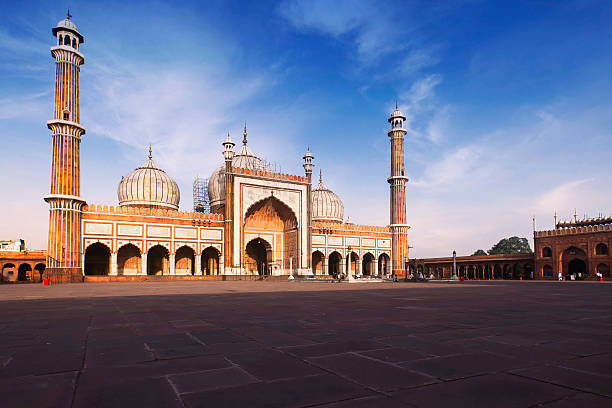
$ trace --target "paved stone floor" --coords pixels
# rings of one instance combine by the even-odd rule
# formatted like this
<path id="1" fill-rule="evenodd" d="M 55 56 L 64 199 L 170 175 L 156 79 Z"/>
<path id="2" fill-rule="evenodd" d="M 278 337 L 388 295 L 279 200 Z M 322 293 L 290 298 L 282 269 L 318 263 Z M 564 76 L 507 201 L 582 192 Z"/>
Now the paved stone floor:
<path id="1" fill-rule="evenodd" d="M 0 405 L 5 407 L 454 407 L 612 407 L 612 284 L 571 282 L 498 282 L 439 284 L 385 283 L 356 285 L 300 282 L 147 282 L 141 283 L 77 284 L 46 287 L 39 285 L 0 285 Z"/>

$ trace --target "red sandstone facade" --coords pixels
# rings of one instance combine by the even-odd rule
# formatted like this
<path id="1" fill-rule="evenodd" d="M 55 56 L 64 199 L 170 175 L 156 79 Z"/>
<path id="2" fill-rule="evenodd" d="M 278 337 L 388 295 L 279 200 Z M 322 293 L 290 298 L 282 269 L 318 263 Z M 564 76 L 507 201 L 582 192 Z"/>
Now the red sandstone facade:
<path id="1" fill-rule="evenodd" d="M 46 267 L 47 251 L 26 251 L 0 251 L 0 283 L 23 283 L 28 282 L 33 283 L 42 281 L 42 277 Z"/>
<path id="2" fill-rule="evenodd" d="M 558 224 L 556 229 L 552 230 L 534 232 L 535 270 L 538 279 L 562 279 L 595 280 L 600 277 L 606 280 L 610 279 L 610 269 L 612 265 L 612 259 L 609 248 L 612 243 L 612 219 L 607 219 L 577 221 L 570 223 Z"/>

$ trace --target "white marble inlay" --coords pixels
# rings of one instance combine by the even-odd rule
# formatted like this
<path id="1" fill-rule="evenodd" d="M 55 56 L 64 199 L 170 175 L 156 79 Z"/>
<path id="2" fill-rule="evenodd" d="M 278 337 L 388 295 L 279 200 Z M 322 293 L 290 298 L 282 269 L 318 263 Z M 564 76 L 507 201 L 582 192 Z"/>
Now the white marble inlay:
<path id="1" fill-rule="evenodd" d="M 122 224 L 118 225 L 118 235 L 133 236 L 142 236 L 142 226 L 138 225 L 120 225 Z"/>
<path id="2" fill-rule="evenodd" d="M 202 229 L 200 232 L 201 239 L 214 240 L 221 240 L 222 238 L 222 231 L 219 229 Z"/>
<path id="3" fill-rule="evenodd" d="M 171 232 L 170 227 L 151 226 L 147 226 L 147 234 L 148 236 L 159 237 L 168 237 L 169 239 Z"/>
<path id="4" fill-rule="evenodd" d="M 175 238 L 190 239 L 196 239 L 197 237 L 197 230 L 194 228 L 176 228 L 175 231 Z"/>
<path id="5" fill-rule="evenodd" d="M 112 234 L 112 224 L 104 223 L 93 223 L 87 222 L 85 225 L 85 234 L 113 235 Z"/>

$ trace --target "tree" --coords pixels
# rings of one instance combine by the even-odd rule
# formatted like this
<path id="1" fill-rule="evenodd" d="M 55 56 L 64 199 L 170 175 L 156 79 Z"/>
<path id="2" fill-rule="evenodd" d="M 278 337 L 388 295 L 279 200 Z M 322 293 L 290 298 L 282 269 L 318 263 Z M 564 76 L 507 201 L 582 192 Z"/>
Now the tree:
<path id="1" fill-rule="evenodd" d="M 474 252 L 471 256 L 486 256 L 487 254 L 487 252 L 481 249 L 478 249 L 478 250 Z"/>
<path id="2" fill-rule="evenodd" d="M 515 237 L 505 238 L 501 240 L 496 244 L 488 251 L 489 255 L 498 254 L 530 253 L 533 253 L 526 238 L 521 238 L 514 236 Z"/>

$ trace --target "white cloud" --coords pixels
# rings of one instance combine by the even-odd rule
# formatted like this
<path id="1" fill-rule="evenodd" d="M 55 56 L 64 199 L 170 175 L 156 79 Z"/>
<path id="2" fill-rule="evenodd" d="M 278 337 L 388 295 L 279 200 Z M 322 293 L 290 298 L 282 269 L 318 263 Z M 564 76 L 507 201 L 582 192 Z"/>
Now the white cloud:
<path id="1" fill-rule="evenodd" d="M 40 92 L 32 94 L 16 95 L 0 99 L 0 119 L 4 120 L 18 118 L 24 118 L 28 119 L 34 117 L 39 117 L 49 110 L 49 101 L 52 96 L 50 92 Z"/>
<path id="2" fill-rule="evenodd" d="M 413 112 L 418 112 L 430 107 L 431 101 L 434 96 L 435 89 L 442 81 L 442 76 L 438 74 L 431 74 L 414 82 L 408 90 L 401 95 L 402 99 L 406 101 L 407 105 L 406 110 Z"/>
<path id="3" fill-rule="evenodd" d="M 566 111 L 558 107 L 549 106 L 545 108 L 518 109 L 520 113 L 514 112 L 516 124 L 480 135 L 471 135 L 467 144 L 451 138 L 449 145 L 407 157 L 419 157 L 422 168 L 415 177 L 418 166 L 407 160 L 407 170 L 411 180 L 407 186 L 408 221 L 413 227 L 410 233 L 410 242 L 415 248 L 412 253 L 416 257 L 443 256 L 456 249 L 458 253 L 468 255 L 479 248 L 488 249 L 502 238 L 515 235 L 532 239 L 532 217 L 536 216 L 538 230 L 553 228 L 553 212 L 557 211 L 559 219 L 570 219 L 576 207 L 579 217 L 605 215 L 611 211 L 612 183 L 605 177 L 611 166 L 605 159 L 610 141 L 605 142 L 601 135 L 607 133 L 605 116 L 608 109 Z M 576 147 L 567 152 L 568 142 Z M 413 147 L 408 144 L 407 152 Z M 450 128 L 450 132 L 459 130 Z"/>
<path id="4" fill-rule="evenodd" d="M 424 48 L 416 48 L 410 50 L 408 54 L 403 59 L 399 65 L 398 72 L 404 76 L 408 76 L 416 73 L 428 67 L 438 63 L 438 59 L 433 56 L 433 50 L 429 50 Z"/>
<path id="5" fill-rule="evenodd" d="M 407 77 L 429 66 L 436 64 L 438 60 L 434 55 L 437 48 L 420 43 L 416 34 L 412 35 L 410 40 L 405 40 L 405 34 L 418 28 L 419 24 L 411 24 L 410 13 L 373 0 L 339 0 L 335 1 L 321 0 L 284 0 L 278 7 L 279 14 L 283 17 L 297 30 L 317 32 L 354 45 L 356 59 L 364 66 L 374 66 L 378 68 L 374 77 L 368 75 L 369 79 L 378 79 L 398 76 Z M 392 54 L 396 63 L 382 59 Z"/>
<path id="6" fill-rule="evenodd" d="M 324 0 L 290 0 L 279 4 L 279 12 L 285 18 L 298 30 L 314 30 L 333 37 L 340 38 L 346 35 L 354 35 L 354 39 L 360 59 L 364 62 L 369 62 L 379 56 L 398 48 L 397 44 L 393 41 L 394 34 L 389 32 L 387 24 L 391 15 L 385 8 L 377 7 L 375 2 L 369 0 L 359 1 L 339 1 L 331 2 Z"/>

